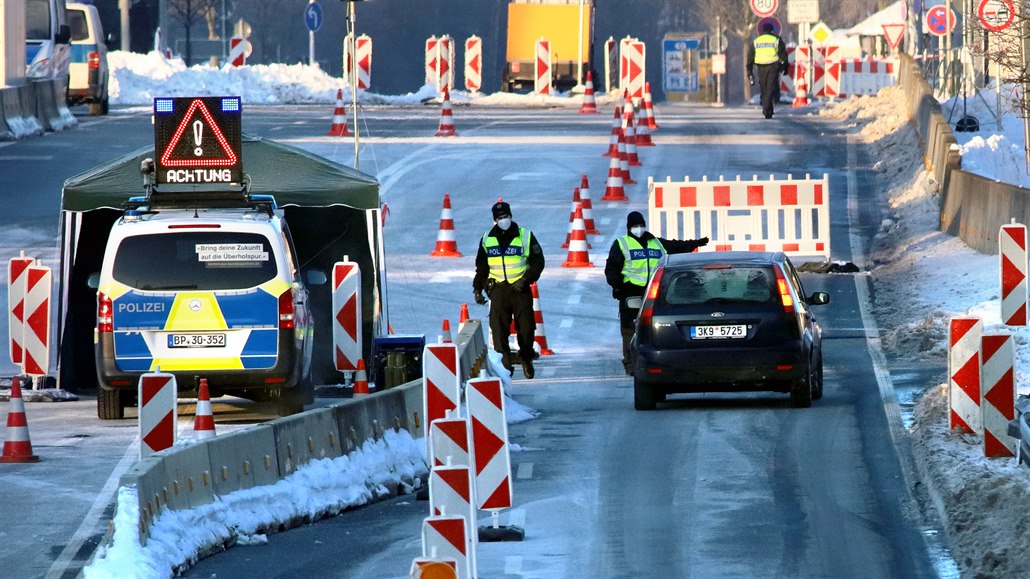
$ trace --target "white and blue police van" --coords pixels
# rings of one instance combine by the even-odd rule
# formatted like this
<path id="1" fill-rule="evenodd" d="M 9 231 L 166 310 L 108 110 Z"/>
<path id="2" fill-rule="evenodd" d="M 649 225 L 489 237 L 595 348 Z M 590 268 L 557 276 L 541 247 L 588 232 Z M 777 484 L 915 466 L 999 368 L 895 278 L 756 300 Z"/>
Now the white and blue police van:
<path id="1" fill-rule="evenodd" d="M 67 19 L 70 30 L 70 45 L 69 74 L 67 98 L 69 104 L 87 104 L 91 115 L 104 115 L 108 113 L 109 105 L 109 70 L 107 60 L 108 47 L 97 7 L 90 3 L 78 2 L 68 2 L 67 7 Z"/>
<path id="2" fill-rule="evenodd" d="M 68 25 L 65 0 L 25 0 L 26 62 L 26 76 L 31 79 L 40 80 L 60 80 L 66 87 L 68 78 L 70 59 L 70 43 L 71 31 Z"/>

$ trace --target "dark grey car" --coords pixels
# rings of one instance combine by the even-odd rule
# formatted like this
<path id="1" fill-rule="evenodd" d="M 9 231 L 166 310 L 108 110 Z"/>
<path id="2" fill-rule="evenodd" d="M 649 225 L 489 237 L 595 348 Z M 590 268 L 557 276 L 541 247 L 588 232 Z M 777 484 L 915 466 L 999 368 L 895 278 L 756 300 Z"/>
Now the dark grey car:
<path id="1" fill-rule="evenodd" d="M 821 330 L 809 307 L 829 303 L 828 293 L 818 291 L 807 297 L 794 267 L 784 253 L 754 252 L 709 252 L 671 255 L 652 275 L 640 308 L 633 345 L 635 409 L 651 410 L 670 393 L 748 391 L 789 392 L 794 407 L 807 407 L 823 393 Z"/>

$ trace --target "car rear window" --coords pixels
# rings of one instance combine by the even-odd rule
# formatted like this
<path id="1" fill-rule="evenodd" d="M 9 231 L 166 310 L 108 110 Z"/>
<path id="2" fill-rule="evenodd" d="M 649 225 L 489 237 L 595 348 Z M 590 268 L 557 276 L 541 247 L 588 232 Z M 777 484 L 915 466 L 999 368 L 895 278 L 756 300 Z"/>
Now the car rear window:
<path id="1" fill-rule="evenodd" d="M 680 305 L 701 304 L 711 302 L 742 302 L 763 303 L 771 301 L 775 295 L 775 275 L 769 266 L 716 266 L 675 271 L 667 271 L 664 279 L 665 285 L 664 302 L 671 305 Z"/>
<path id="2" fill-rule="evenodd" d="M 117 249 L 113 266 L 113 276 L 115 280 L 140 290 L 157 291 L 188 290 L 229 290 L 252 288 L 276 277 L 277 269 L 275 257 L 269 241 L 265 236 L 255 233 L 196 231 L 133 236 L 124 238 Z"/>
<path id="3" fill-rule="evenodd" d="M 89 34 L 85 11 L 81 10 L 69 9 L 67 12 L 67 19 L 71 34 L 71 41 L 76 42 L 87 40 L 89 38 Z"/>

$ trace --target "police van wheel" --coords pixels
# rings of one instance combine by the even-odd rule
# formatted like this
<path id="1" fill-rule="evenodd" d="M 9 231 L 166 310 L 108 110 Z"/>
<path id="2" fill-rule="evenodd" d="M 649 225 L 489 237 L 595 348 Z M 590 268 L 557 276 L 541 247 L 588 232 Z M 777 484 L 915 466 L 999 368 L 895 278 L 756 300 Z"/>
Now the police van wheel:
<path id="1" fill-rule="evenodd" d="M 116 420 L 124 418 L 124 409 L 121 398 L 121 391 L 117 390 L 108 390 L 98 386 L 97 408 L 99 420 Z"/>
<path id="2" fill-rule="evenodd" d="M 276 412 L 278 416 L 288 416 L 303 412 L 304 406 L 299 393 L 292 390 L 281 392 L 276 402 Z"/>

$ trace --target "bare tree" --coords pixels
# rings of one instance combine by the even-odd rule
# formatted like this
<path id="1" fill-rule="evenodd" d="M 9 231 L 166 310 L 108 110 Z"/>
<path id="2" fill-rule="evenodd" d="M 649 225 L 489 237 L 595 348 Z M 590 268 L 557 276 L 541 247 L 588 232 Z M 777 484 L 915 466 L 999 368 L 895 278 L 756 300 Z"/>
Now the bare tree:
<path id="1" fill-rule="evenodd" d="M 183 24 L 185 35 L 185 48 L 184 55 L 185 63 L 189 66 L 192 61 L 192 48 L 191 44 L 192 34 L 192 29 L 195 25 L 206 21 L 206 15 L 211 11 L 216 10 L 216 6 L 220 4 L 220 0 L 167 0 L 166 7 L 170 16 Z"/>

